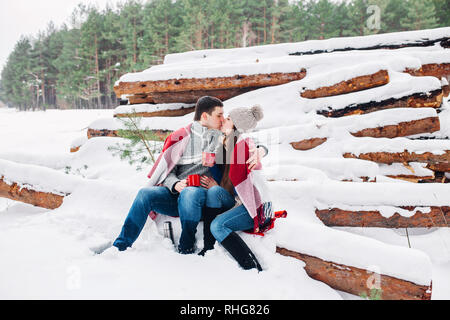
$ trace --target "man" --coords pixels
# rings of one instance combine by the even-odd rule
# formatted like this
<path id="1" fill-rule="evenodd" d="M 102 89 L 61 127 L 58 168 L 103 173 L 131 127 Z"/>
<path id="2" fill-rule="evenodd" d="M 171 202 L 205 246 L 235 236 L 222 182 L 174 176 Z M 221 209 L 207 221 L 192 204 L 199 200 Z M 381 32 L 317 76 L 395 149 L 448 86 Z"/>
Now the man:
<path id="1" fill-rule="evenodd" d="M 142 188 L 137 195 L 125 221 L 120 234 L 112 245 L 123 251 L 132 246 L 142 230 L 147 220 L 149 213 L 156 213 L 180 218 L 182 229 L 178 247 L 179 253 L 186 254 L 195 253 L 195 237 L 197 226 L 202 217 L 202 210 L 205 205 L 207 189 L 202 187 L 187 187 L 187 177 L 195 173 L 205 177 L 212 177 L 208 167 L 202 165 L 202 138 L 207 130 L 220 130 L 224 121 L 223 112 L 223 103 L 217 98 L 207 96 L 199 99 L 196 105 L 194 121 L 185 128 L 180 129 L 173 133 L 166 139 L 162 153 L 153 167 L 149 175 L 150 181 L 150 187 Z M 259 161 L 260 156 L 255 158 L 254 162 Z"/>

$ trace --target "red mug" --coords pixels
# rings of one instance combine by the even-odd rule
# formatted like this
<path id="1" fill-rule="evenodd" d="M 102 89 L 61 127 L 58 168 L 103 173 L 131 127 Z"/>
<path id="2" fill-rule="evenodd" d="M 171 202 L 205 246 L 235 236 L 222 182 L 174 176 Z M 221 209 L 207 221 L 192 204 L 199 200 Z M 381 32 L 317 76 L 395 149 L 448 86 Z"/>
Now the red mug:
<path id="1" fill-rule="evenodd" d="M 193 187 L 199 187 L 200 185 L 200 175 L 198 174 L 192 174 L 194 175 L 189 175 L 187 181 L 188 186 Z"/>

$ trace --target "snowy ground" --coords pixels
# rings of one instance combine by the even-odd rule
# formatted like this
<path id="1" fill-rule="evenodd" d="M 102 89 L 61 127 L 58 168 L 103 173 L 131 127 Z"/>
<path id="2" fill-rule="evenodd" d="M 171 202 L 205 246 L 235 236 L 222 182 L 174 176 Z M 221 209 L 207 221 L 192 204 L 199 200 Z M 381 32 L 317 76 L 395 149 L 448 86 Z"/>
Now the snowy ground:
<path id="1" fill-rule="evenodd" d="M 242 271 L 219 245 L 204 257 L 178 255 L 161 233 L 160 224 L 147 223 L 142 235 L 131 250 L 119 254 L 111 250 L 96 256 L 92 250 L 116 237 L 136 193 L 146 182 L 146 172 L 137 172 L 125 162 L 111 156 L 106 147 L 121 140 L 113 138 L 98 138 L 89 140 L 78 153 L 69 154 L 70 142 L 86 134 L 86 127 L 95 119 L 112 117 L 113 110 L 54 111 L 27 113 L 0 108 L 0 158 L 24 163 L 37 164 L 84 177 L 89 181 L 84 188 L 67 197 L 61 207 L 52 211 L 0 198 L 0 298 L 5 299 L 257 299 L 354 299 L 359 297 L 338 292 L 324 284 L 308 277 L 301 261 L 274 254 L 275 241 L 270 233 L 265 238 L 243 235 L 261 261 L 265 272 Z M 427 253 L 433 264 L 433 299 L 450 299 L 450 231 L 446 229 L 409 230 L 411 246 Z M 409 246 L 404 230 L 347 228 L 335 228 L 403 247 Z M 284 205 L 294 219 L 321 224 L 306 203 L 300 205 L 295 198 L 283 197 Z M 199 241 L 202 236 L 200 226 L 198 234 Z M 176 224 L 175 233 L 180 233 Z"/>
<path id="2" fill-rule="evenodd" d="M 71 157 L 69 147 L 72 140 L 84 135 L 88 124 L 99 117 L 112 117 L 113 110 L 66 111 L 54 111 L 27 113 L 0 108 L 0 158 L 7 158 L 26 163 L 34 162 L 64 171 L 63 164 L 69 164 L 71 172 L 98 181 L 97 185 L 68 197 L 59 209 L 51 211 L 0 198 L 0 298 L 5 299 L 244 299 L 343 299 L 338 293 L 324 284 L 309 278 L 302 267 L 303 263 L 294 259 L 272 254 L 262 262 L 267 271 L 262 273 L 241 270 L 233 260 L 219 247 L 204 258 L 196 255 L 188 256 L 179 255 L 157 230 L 155 223 L 147 223 L 142 235 L 131 250 L 121 254 L 106 252 L 102 255 L 94 255 L 91 249 L 117 236 L 136 192 L 145 182 L 146 172 L 138 173 L 126 163 L 112 157 L 105 149 L 97 147 L 106 145 L 117 139 L 97 138 L 96 152 L 85 152 Z M 250 236 L 245 236 L 252 246 L 257 242 L 259 251 L 272 251 L 274 244 L 270 237 L 254 239 Z M 123 189 L 120 199 L 126 198 L 125 204 L 108 195 Z"/>

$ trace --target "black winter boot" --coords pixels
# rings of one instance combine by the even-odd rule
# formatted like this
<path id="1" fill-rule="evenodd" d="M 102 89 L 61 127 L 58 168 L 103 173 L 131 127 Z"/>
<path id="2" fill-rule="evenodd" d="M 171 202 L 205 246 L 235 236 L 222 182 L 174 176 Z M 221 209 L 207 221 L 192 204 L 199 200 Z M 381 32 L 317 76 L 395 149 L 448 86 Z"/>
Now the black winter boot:
<path id="1" fill-rule="evenodd" d="M 258 261 L 253 253 L 243 240 L 235 232 L 231 232 L 220 244 L 228 251 L 244 270 L 247 270 L 255 268 L 259 271 L 263 271 Z"/>
<path id="2" fill-rule="evenodd" d="M 220 208 L 214 208 L 204 207 L 203 212 L 203 225 L 204 243 L 204 247 L 198 254 L 202 256 L 204 256 L 207 251 L 214 249 L 214 245 L 216 241 L 216 240 L 212 234 L 210 228 L 212 222 L 215 218 L 217 215 L 221 214 L 223 210 Z"/>

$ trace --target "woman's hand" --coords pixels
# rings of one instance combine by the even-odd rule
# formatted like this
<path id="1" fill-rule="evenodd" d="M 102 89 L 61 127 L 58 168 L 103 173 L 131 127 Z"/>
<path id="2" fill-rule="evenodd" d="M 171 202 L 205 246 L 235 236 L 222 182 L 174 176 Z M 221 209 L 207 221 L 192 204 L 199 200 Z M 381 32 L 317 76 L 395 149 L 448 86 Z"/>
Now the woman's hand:
<path id="1" fill-rule="evenodd" d="M 201 176 L 200 178 L 200 182 L 201 186 L 207 189 L 209 189 L 213 187 L 214 186 L 218 186 L 217 182 L 212 178 L 210 178 L 206 176 Z"/>
<path id="2" fill-rule="evenodd" d="M 248 169 L 251 171 L 257 167 L 261 162 L 261 160 L 264 156 L 265 154 L 265 150 L 262 148 L 257 148 L 253 149 L 250 149 L 249 151 L 251 155 L 249 158 L 246 163 L 248 164 Z"/>

